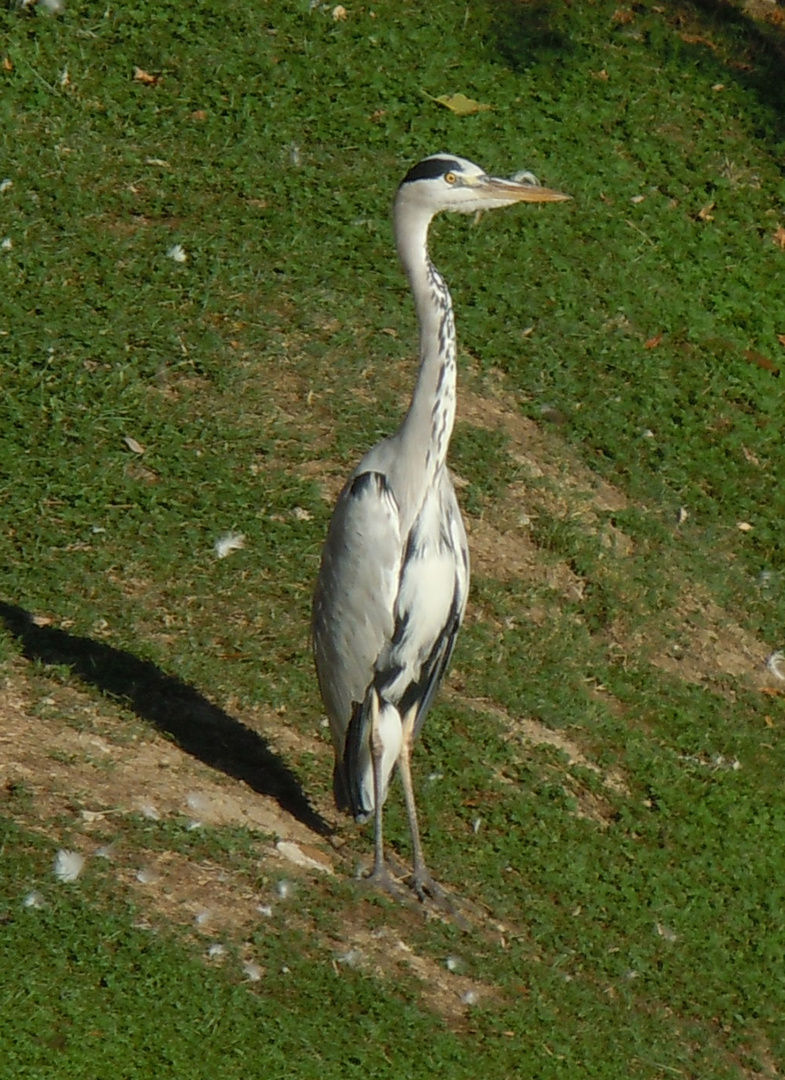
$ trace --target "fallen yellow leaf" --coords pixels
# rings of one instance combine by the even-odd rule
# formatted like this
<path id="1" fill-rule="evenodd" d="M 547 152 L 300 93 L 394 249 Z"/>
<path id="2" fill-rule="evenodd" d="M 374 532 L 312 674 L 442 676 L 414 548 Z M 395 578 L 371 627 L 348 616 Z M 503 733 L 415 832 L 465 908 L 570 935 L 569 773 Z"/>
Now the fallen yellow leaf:
<path id="1" fill-rule="evenodd" d="M 493 106 L 481 103 L 469 98 L 461 93 L 451 95 L 446 94 L 436 97 L 434 100 L 457 115 L 462 116 L 472 115 L 482 111 L 487 111 L 492 110 Z"/>
<path id="2" fill-rule="evenodd" d="M 778 226 L 773 235 L 774 242 L 781 250 L 785 250 L 785 228 Z"/>

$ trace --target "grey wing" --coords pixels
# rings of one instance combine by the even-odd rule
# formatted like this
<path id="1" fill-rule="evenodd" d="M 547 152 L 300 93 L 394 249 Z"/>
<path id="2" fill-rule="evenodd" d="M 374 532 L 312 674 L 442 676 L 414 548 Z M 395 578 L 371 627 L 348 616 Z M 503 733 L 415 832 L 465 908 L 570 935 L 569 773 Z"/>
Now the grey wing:
<path id="1" fill-rule="evenodd" d="M 343 758 L 346 734 L 355 706 L 365 700 L 380 655 L 389 643 L 394 631 L 394 610 L 400 572 L 401 544 L 398 505 L 385 476 L 381 472 L 369 471 L 360 473 L 350 479 L 340 496 L 329 527 L 313 602 L 312 629 L 314 655 L 320 688 L 328 715 L 337 759 Z"/>

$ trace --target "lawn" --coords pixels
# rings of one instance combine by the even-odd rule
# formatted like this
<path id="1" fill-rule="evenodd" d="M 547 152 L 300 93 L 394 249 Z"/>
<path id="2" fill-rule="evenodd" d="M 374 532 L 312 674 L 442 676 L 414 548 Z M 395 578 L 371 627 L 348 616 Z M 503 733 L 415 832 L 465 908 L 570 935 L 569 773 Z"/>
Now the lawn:
<path id="1" fill-rule="evenodd" d="M 5 568 L 0 637 L 0 921 L 0 1050 L 14 1077 L 374 1077 L 771 1078 L 785 1070 L 785 861 L 783 628 L 785 619 L 783 392 L 785 252 L 785 22 L 773 4 L 512 0 L 350 5 L 212 0 L 105 5 L 69 0 L 0 10 L 0 555 Z M 469 609 L 450 673 L 413 761 L 426 850 L 435 875 L 462 903 L 461 919 L 373 895 L 354 876 L 372 838 L 332 809 L 331 757 L 307 641 L 310 600 L 333 498 L 361 453 L 398 424 L 413 385 L 417 339 L 413 308 L 391 243 L 390 206 L 399 180 L 416 160 L 441 149 L 467 156 L 503 177 L 527 168 L 573 201 L 435 222 L 431 253 L 452 288 L 459 338 L 459 417 L 451 452 L 475 568 Z M 387 807 L 388 840 L 408 860 L 406 818 L 397 788 Z M 52 871 L 60 848 L 85 856 L 82 875 L 65 884 Z M 434 99 L 459 92 L 485 108 L 460 116 Z M 222 559 L 214 545 L 227 534 L 244 538 Z"/>

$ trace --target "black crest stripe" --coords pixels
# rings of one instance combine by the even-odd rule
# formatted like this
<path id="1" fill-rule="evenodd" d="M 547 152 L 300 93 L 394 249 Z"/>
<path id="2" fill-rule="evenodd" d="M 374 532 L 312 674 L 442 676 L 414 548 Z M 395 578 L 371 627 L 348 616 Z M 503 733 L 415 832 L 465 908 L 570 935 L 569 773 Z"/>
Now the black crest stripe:
<path id="1" fill-rule="evenodd" d="M 411 169 L 401 183 L 401 187 L 407 183 L 425 179 L 434 179 L 451 171 L 461 172 L 461 166 L 456 160 L 445 157 L 435 157 L 422 160 Z"/>

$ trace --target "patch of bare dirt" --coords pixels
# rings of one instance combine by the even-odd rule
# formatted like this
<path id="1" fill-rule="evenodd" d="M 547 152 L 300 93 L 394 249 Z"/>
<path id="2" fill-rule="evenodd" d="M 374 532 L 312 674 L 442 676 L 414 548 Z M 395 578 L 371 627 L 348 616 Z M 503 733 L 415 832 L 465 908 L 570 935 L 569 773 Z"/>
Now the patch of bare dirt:
<path id="1" fill-rule="evenodd" d="M 20 818 L 26 826 L 97 863 L 134 899 L 143 927 L 176 926 L 192 938 L 209 963 L 227 962 L 237 954 L 244 965 L 238 975 L 255 981 L 266 973 L 249 940 L 260 925 L 301 925 L 314 934 L 314 947 L 324 951 L 325 962 L 360 968 L 379 978 L 397 979 L 409 972 L 423 988 L 424 1003 L 453 1025 L 461 1022 L 473 1006 L 499 995 L 496 989 L 420 954 L 406 940 L 405 924 L 393 929 L 369 930 L 358 913 L 339 940 L 324 938 L 304 921 L 297 896 L 337 872 L 351 876 L 356 860 L 351 849 L 366 841 L 355 836 L 340 852 L 270 798 L 208 767 L 172 742 L 140 726 L 72 686 L 54 685 L 43 694 L 20 661 L 6 677 L 0 707 L 0 790 L 8 800 L 25 793 Z M 118 824 L 128 815 L 185 823 L 194 830 L 208 825 L 246 827 L 268 835 L 258 843 L 258 868 L 254 875 L 210 859 L 194 859 L 176 851 L 131 847 Z M 303 736 L 285 725 L 275 712 L 264 715 L 264 729 L 276 751 L 302 748 Z M 330 751 L 324 742 L 325 768 Z"/>
<path id="2" fill-rule="evenodd" d="M 560 494 L 559 502 L 554 504 L 554 510 L 574 511 L 584 505 L 593 507 L 596 511 L 617 511 L 628 507 L 628 500 L 624 494 L 593 473 L 574 456 L 557 436 L 523 415 L 514 396 L 505 389 L 500 376 L 496 375 L 483 383 L 481 394 L 471 389 L 462 389 L 459 401 L 460 418 L 478 426 L 503 431 L 508 440 L 508 451 L 513 459 L 524 468 L 526 474 L 533 478 L 547 478 L 555 483 L 554 499 Z"/>
<path id="3" fill-rule="evenodd" d="M 395 979 L 402 972 L 412 973 L 422 984 L 431 1007 L 444 1018 L 457 1026 L 477 1004 L 487 1004 L 502 997 L 497 987 L 462 973 L 463 962 L 459 956 L 446 956 L 441 963 L 420 955 L 391 926 L 375 929 L 359 926 L 348 929 L 346 936 L 335 948 L 335 960 L 337 964 L 355 968 L 382 980 Z"/>
<path id="4" fill-rule="evenodd" d="M 532 538 L 530 514 L 536 513 L 526 479 L 547 479 L 549 484 L 537 488 L 536 503 L 557 518 L 569 518 L 589 532 L 598 532 L 600 515 L 627 508 L 627 496 L 585 468 L 553 433 L 522 416 L 515 399 L 497 378 L 490 378 L 480 393 L 464 389 L 460 399 L 461 418 L 482 427 L 503 431 L 508 440 L 508 453 L 524 469 L 525 479 L 512 484 L 487 517 L 467 521 L 473 564 L 481 575 L 548 586 L 569 601 L 580 601 L 586 584 L 566 563 L 542 552 Z M 766 668 L 766 659 L 773 649 L 741 626 L 732 616 L 709 598 L 699 584 L 685 581 L 681 603 L 669 615 L 670 629 L 665 637 L 660 613 L 641 619 L 634 631 L 617 624 L 611 635 L 616 653 L 641 654 L 654 665 L 689 682 L 710 684 L 729 678 L 738 679 L 755 689 L 782 688 L 778 679 Z M 601 542 L 613 559 L 617 574 L 624 574 L 624 561 L 635 554 L 634 542 L 620 529 L 604 520 L 601 527 Z"/>
<path id="5" fill-rule="evenodd" d="M 751 18 L 763 22 L 785 29 L 785 11 L 780 3 L 775 0 L 744 0 L 743 7 L 744 12 Z M 785 40 L 780 39 L 779 45 L 781 50 L 785 51 Z"/>
<path id="6" fill-rule="evenodd" d="M 511 744 L 524 744 L 530 746 L 551 746 L 566 755 L 568 766 L 577 765 L 587 769 L 595 774 L 609 792 L 627 797 L 631 794 L 623 773 L 615 769 L 601 769 L 567 732 L 550 728 L 533 718 L 516 716 L 487 699 L 469 698 L 448 689 L 446 693 L 449 698 L 457 701 L 463 706 L 492 716 L 501 723 L 505 731 L 504 739 Z M 615 818 L 615 810 L 608 800 L 580 785 L 575 777 L 565 773 L 561 776 L 562 782 L 576 800 L 578 816 L 589 818 L 604 827 Z"/>
<path id="7" fill-rule="evenodd" d="M 465 522 L 470 548 L 473 572 L 502 581 L 517 581 L 528 584 L 543 584 L 569 599 L 579 599 L 584 588 L 581 580 L 564 560 L 545 560 L 533 540 L 527 523 L 523 523 L 519 528 L 500 528 L 486 518 L 472 519 L 467 517 Z"/>
<path id="8" fill-rule="evenodd" d="M 765 665 L 769 651 L 764 644 L 738 624 L 729 614 L 709 599 L 694 594 L 683 598 L 678 608 L 682 631 L 679 642 L 672 644 L 668 651 L 655 654 L 651 659 L 654 664 L 690 682 L 702 683 L 726 676 L 743 679 L 760 689 L 777 683 Z"/>
<path id="9" fill-rule="evenodd" d="M 580 601 L 585 584 L 565 561 L 544 553 L 532 539 L 532 523 L 541 508 L 557 518 L 568 517 L 578 521 L 584 529 L 595 531 L 600 513 L 626 508 L 628 502 L 623 494 L 595 475 L 572 456 L 558 438 L 523 415 L 513 395 L 505 391 L 498 376 L 482 386 L 482 393 L 463 389 L 459 405 L 461 418 L 477 426 L 502 432 L 507 440 L 507 453 L 521 468 L 524 477 L 510 485 L 502 498 L 497 499 L 490 512 L 481 518 L 467 520 L 473 566 L 479 574 L 505 581 L 514 580 L 547 586 L 570 601 Z M 625 554 L 632 552 L 632 541 L 617 528 L 603 524 L 603 540 L 610 547 Z M 536 498 L 531 497 L 530 482 L 548 480 L 546 485 L 538 484 Z"/>
<path id="10" fill-rule="evenodd" d="M 208 767 L 167 739 L 147 730 L 128 737 L 126 723 L 71 687 L 54 687 L 46 697 L 37 696 L 22 670 L 6 678 L 2 707 L 2 732 L 0 736 L 0 785 L 23 785 L 32 795 L 36 815 L 42 823 L 68 812 L 100 812 L 106 814 L 142 813 L 160 817 L 182 816 L 213 825 L 236 825 L 255 829 L 274 837 L 310 842 L 315 834 L 272 799 Z M 278 727 L 281 719 L 271 712 L 269 726 Z"/>
<path id="11" fill-rule="evenodd" d="M 134 896 L 136 902 L 155 923 L 163 917 L 166 922 L 198 933 L 204 937 L 232 943 L 253 931 L 263 919 L 272 918 L 275 893 L 271 890 L 257 890 L 251 887 L 243 875 L 208 860 L 195 862 L 176 852 L 146 853 L 130 853 L 120 850 L 111 858 L 110 869 Z"/>

